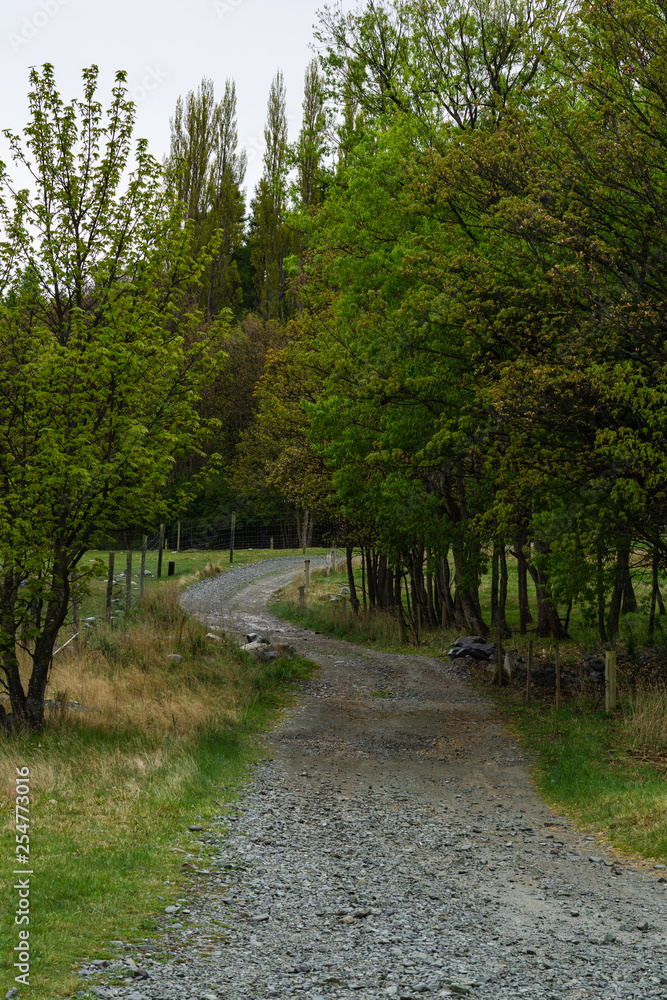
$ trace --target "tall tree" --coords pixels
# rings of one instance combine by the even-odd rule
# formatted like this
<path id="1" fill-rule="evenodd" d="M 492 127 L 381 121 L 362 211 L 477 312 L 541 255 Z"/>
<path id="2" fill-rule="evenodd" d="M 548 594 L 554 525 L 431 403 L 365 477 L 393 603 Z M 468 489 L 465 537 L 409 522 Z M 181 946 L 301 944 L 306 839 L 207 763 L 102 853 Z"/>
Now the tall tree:
<path id="1" fill-rule="evenodd" d="M 165 196 L 163 172 L 141 139 L 132 150 L 133 109 L 123 73 L 117 74 L 107 115 L 97 98 L 97 66 L 83 71 L 83 97 L 65 104 L 57 91 L 52 67 L 30 71 L 30 120 L 22 137 L 7 133 L 15 160 L 32 181 L 31 189 L 17 189 L 2 166 L 0 173 L 0 366 L 3 374 L 0 419 L 0 683 L 9 694 L 15 721 L 37 728 L 44 722 L 44 697 L 53 650 L 71 600 L 70 578 L 83 554 L 119 524 L 153 523 L 167 512 L 162 494 L 176 455 L 198 447 L 203 427 L 196 405 L 206 379 L 216 370 L 216 335 L 188 305 L 189 288 L 208 270 L 208 258 L 192 258 L 191 223 L 184 218 L 183 203 Z M 20 639 L 33 662 L 26 692 L 20 675 L 16 647 Z"/>
<path id="2" fill-rule="evenodd" d="M 194 220 L 193 234 L 195 249 L 203 248 L 216 233 L 219 250 L 209 269 L 208 279 L 201 291 L 201 301 L 213 315 L 225 307 L 239 308 L 242 300 L 240 276 L 234 258 L 243 240 L 244 200 L 242 188 L 246 169 L 246 154 L 238 149 L 237 108 L 236 88 L 234 82 L 227 79 L 223 100 L 216 102 L 213 81 L 204 78 L 196 91 L 190 91 L 184 100 L 179 97 L 171 124 L 171 146 L 168 161 L 168 171 L 179 197 L 185 205 L 188 218 Z"/>
<path id="3" fill-rule="evenodd" d="M 303 119 L 296 152 L 298 171 L 299 197 L 302 206 L 307 210 L 321 203 L 325 189 L 325 178 L 323 174 L 323 160 L 325 149 L 325 121 L 323 87 L 324 83 L 316 60 L 312 60 L 306 71 L 304 81 Z"/>
<path id="4" fill-rule="evenodd" d="M 251 262 L 254 269 L 258 306 L 263 317 L 267 319 L 280 318 L 284 313 L 285 285 L 284 261 L 290 249 L 289 231 L 286 223 L 287 203 L 287 179 L 289 168 L 289 152 L 285 86 L 282 72 L 278 71 L 270 87 L 267 111 L 267 119 L 264 132 L 266 147 L 264 155 L 264 170 L 251 205 L 249 239 Z"/>

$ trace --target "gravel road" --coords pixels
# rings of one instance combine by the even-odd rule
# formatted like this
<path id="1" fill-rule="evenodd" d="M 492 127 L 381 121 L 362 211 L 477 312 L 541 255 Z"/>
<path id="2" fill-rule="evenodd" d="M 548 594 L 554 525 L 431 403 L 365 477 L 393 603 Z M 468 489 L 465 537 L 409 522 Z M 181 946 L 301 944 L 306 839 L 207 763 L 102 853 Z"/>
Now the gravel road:
<path id="1" fill-rule="evenodd" d="M 267 614 L 266 599 L 301 567 L 300 559 L 247 566 L 197 585 L 184 594 L 183 605 L 212 624 L 277 633 L 321 668 L 264 742 L 267 753 L 237 806 L 192 835 L 191 851 L 184 859 L 193 880 L 178 912 L 156 916 L 165 933 L 161 944 L 132 947 L 118 942 L 118 961 L 82 969 L 98 996 L 153 1000 L 321 1000 L 471 996 L 482 1000 L 590 998 L 667 998 L 666 872 L 620 859 L 544 805 L 535 794 L 525 756 L 500 725 L 494 709 L 465 685 L 453 666 L 427 657 L 381 653 L 298 629 Z"/>

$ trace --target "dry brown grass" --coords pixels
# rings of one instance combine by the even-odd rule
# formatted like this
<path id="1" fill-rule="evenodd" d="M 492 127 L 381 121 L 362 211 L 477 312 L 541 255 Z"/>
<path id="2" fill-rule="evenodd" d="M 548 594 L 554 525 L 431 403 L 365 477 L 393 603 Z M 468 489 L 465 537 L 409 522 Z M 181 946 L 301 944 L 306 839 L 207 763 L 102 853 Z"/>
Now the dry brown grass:
<path id="1" fill-rule="evenodd" d="M 650 686 L 639 686 L 633 691 L 628 692 L 626 699 L 626 713 L 625 726 L 627 737 L 633 749 L 645 750 L 658 755 L 667 750 L 667 684 L 654 684 Z"/>
<path id="2" fill-rule="evenodd" d="M 249 692 L 238 660 L 227 643 L 206 638 L 206 629 L 184 612 L 179 603 L 180 585 L 166 584 L 145 598 L 136 616 L 121 630 L 99 629 L 87 636 L 87 641 L 77 648 L 74 644 L 55 657 L 46 697 L 61 702 L 78 702 L 83 710 L 66 714 L 79 716 L 102 728 L 134 727 L 143 731 L 192 733 L 216 722 L 233 722 L 245 705 Z M 62 709 L 51 710 L 51 724 L 56 723 L 63 714 Z M 170 653 L 183 657 L 180 661 L 169 659 Z"/>

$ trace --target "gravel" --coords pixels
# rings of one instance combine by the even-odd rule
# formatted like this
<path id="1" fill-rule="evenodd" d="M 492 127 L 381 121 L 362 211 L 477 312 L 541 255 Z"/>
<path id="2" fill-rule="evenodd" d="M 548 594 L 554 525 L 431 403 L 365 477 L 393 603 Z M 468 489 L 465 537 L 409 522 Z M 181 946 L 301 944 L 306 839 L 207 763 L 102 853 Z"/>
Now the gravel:
<path id="1" fill-rule="evenodd" d="M 184 608 L 204 620 L 215 622 L 227 619 L 229 598 L 249 584 L 261 578 L 279 573 L 304 571 L 304 561 L 303 557 L 275 557 L 254 563 L 236 566 L 221 574 L 204 579 L 191 587 L 182 595 L 181 602 Z M 320 559 L 311 559 L 311 569 L 315 569 L 324 562 Z"/>
<path id="2" fill-rule="evenodd" d="M 259 764 L 240 801 L 194 832 L 183 866 L 190 879 L 176 920 L 163 912 L 154 917 L 162 938 L 131 949 L 116 941 L 117 962 L 104 970 L 90 963 L 80 971 L 100 996 L 158 1000 L 325 1000 L 467 996 L 488 1000 L 588 998 L 663 998 L 667 996 L 666 897 L 657 872 L 622 861 L 585 831 L 578 831 L 542 803 L 534 793 L 525 756 L 502 729 L 492 708 L 462 683 L 452 667 L 426 657 L 381 653 L 302 631 L 270 618 L 263 606 L 276 581 L 269 577 L 238 593 L 268 570 L 260 563 L 223 576 L 202 582 L 188 592 L 183 603 L 203 617 L 228 616 L 238 630 L 253 623 L 285 634 L 322 667 L 274 732 L 264 737 L 268 758 Z"/>

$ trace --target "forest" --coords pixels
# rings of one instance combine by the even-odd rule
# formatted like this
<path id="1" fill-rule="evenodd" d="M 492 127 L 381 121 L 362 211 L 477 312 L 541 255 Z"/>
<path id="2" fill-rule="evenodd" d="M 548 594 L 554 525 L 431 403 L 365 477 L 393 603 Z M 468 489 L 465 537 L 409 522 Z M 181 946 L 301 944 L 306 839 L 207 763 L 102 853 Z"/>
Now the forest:
<path id="1" fill-rule="evenodd" d="M 492 626 L 506 632 L 508 562 L 516 565 L 521 634 L 566 636 L 573 605 L 596 627 L 602 643 L 618 636 L 622 613 L 638 609 L 631 575 L 639 568 L 649 577 L 648 637 L 661 625 L 660 572 L 665 563 L 666 467 L 663 425 L 667 390 L 665 332 L 667 4 L 652 1 L 568 4 L 371 1 L 351 14 L 325 9 L 315 39 L 316 56 L 305 75 L 302 129 L 296 144 L 288 144 L 283 80 L 278 72 L 269 94 L 264 172 L 243 222 L 243 153 L 236 149 L 233 82 L 218 105 L 206 80 L 175 109 L 169 164 L 201 246 L 220 228 L 225 236 L 200 294 L 208 313 L 230 308 L 236 317 L 220 376 L 206 392 L 205 411 L 221 420 L 206 449 L 224 456 L 221 468 L 189 510 L 240 509 L 249 517 L 287 508 L 316 511 L 341 523 L 349 557 L 361 547 L 370 606 L 398 614 L 405 636 L 441 622 L 486 636 Z M 491 614 L 480 608 L 479 579 L 492 567 Z M 350 570 L 352 608 L 360 605 Z M 186 479 L 197 466 L 179 468 Z"/>
<path id="2" fill-rule="evenodd" d="M 284 78 L 278 69 L 268 94 L 263 175 L 246 207 L 246 153 L 239 145 L 236 84 L 227 78 L 220 97 L 206 77 L 175 104 L 168 155 L 161 164 L 133 134 L 135 114 L 123 71 L 118 71 L 108 112 L 97 98 L 97 66 L 83 71 L 83 97 L 63 103 L 51 64 L 31 71 L 31 120 L 22 137 L 5 131 L 15 162 L 32 173 L 33 188 L 19 188 L 0 165 L 0 363 L 3 373 L 0 456 L 0 655 L 14 711 L 41 726 L 45 688 L 58 633 L 96 568 L 80 561 L 118 530 L 151 527 L 174 516 L 204 520 L 234 512 L 240 530 L 276 518 L 336 523 L 335 543 L 346 550 L 350 605 L 395 616 L 402 641 L 418 640 L 423 628 L 509 635 L 508 602 L 518 604 L 517 632 L 564 639 L 573 615 L 596 629 L 601 643 L 616 642 L 624 614 L 640 611 L 649 643 L 662 631 L 667 475 L 664 423 L 667 402 L 666 295 L 667 4 L 657 0 L 502 5 L 491 0 L 370 0 L 352 13 L 324 8 L 305 75 L 301 130 L 289 141 Z M 24 694 L 15 647 L 19 639 L 34 661 L 29 690 Z M 489 611 L 480 601 L 480 582 L 491 571 Z M 362 600 L 352 560 L 361 551 Z"/>

